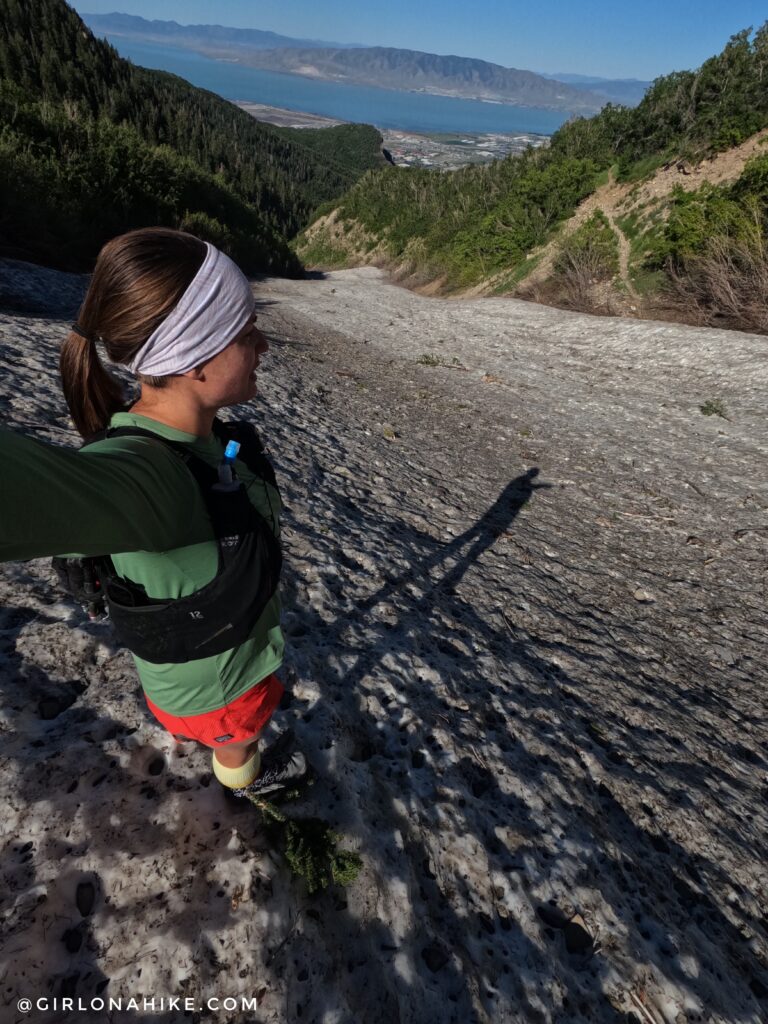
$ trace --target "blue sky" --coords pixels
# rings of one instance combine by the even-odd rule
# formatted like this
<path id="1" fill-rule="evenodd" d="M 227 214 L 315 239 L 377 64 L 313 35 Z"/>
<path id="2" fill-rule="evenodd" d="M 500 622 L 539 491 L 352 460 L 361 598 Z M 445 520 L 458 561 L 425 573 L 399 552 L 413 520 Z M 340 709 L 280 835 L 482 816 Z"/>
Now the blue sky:
<path id="1" fill-rule="evenodd" d="M 750 26 L 757 27 L 768 19 L 768 5 L 762 0 L 644 0 L 626 5 L 620 0 L 484 0 L 381 0 L 374 3 L 356 0 L 183 0 L 77 0 L 72 5 L 80 12 L 107 13 L 115 10 L 151 19 L 174 20 L 182 24 L 209 23 L 266 29 L 297 37 L 407 48 L 479 58 L 511 67 L 548 72 L 563 72 L 648 79 L 673 71 L 697 67 L 708 57 L 720 51 L 731 34 Z"/>

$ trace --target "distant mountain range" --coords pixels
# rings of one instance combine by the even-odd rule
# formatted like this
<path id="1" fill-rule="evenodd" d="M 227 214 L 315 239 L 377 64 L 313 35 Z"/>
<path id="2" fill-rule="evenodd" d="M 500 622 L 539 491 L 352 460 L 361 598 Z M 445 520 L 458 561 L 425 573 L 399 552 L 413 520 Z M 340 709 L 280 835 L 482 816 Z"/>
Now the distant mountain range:
<path id="1" fill-rule="evenodd" d="M 222 43 L 256 49 L 268 49 L 285 47 L 322 48 L 330 46 L 340 49 L 359 45 L 300 39 L 280 35 L 273 32 L 254 29 L 235 28 L 218 25 L 182 25 L 174 21 L 148 20 L 141 17 L 120 13 L 98 14 L 80 14 L 83 21 L 97 34 L 109 33 L 137 39 L 170 43 L 196 49 L 198 44 L 208 45 Z"/>
<path id="2" fill-rule="evenodd" d="M 124 14 L 83 14 L 83 20 L 98 34 L 126 37 L 191 49 L 212 57 L 235 59 L 249 66 L 325 80 L 504 103 L 559 110 L 584 115 L 595 113 L 609 101 L 632 106 L 638 103 L 648 83 L 562 75 L 547 75 L 505 67 L 474 58 L 445 56 L 397 48 L 370 47 L 296 39 L 266 31 L 210 25 L 181 25 L 172 21 L 152 21 Z"/>
<path id="3" fill-rule="evenodd" d="M 251 52 L 241 58 L 248 66 L 353 84 L 421 92 L 587 114 L 596 113 L 606 102 L 600 97 L 523 70 L 509 69 L 480 60 L 455 56 L 442 56 L 404 49 L 369 47 L 342 50 L 285 48 Z"/>
<path id="4" fill-rule="evenodd" d="M 639 103 L 652 83 L 636 79 L 610 79 L 576 74 L 562 73 L 551 74 L 539 72 L 543 77 L 571 85 L 576 88 L 598 95 L 615 104 L 620 104 L 633 107 Z"/>

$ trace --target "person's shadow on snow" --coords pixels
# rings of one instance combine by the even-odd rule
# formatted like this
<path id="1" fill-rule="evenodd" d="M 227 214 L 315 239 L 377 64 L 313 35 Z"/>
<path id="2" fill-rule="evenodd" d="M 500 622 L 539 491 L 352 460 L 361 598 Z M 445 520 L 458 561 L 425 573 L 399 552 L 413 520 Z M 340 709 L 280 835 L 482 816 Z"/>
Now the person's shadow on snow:
<path id="1" fill-rule="evenodd" d="M 596 722 L 613 729 L 613 713 L 558 665 L 558 654 L 590 664 L 604 648 L 604 660 L 621 655 L 602 616 L 568 597 L 569 590 L 519 542 L 515 554 L 531 573 L 517 574 L 483 555 L 498 542 L 512 541 L 514 524 L 538 491 L 547 491 L 535 468 L 510 481 L 490 507 L 462 533 L 446 541 L 370 506 L 358 508 L 342 494 L 336 504 L 333 536 L 303 524 L 301 530 L 319 565 L 344 561 L 360 535 L 368 552 L 379 549 L 378 586 L 361 599 L 353 592 L 366 582 L 343 581 L 335 621 L 303 608 L 304 624 L 291 642 L 298 671 L 319 681 L 323 698 L 308 710 L 302 740 L 310 745 L 324 728 L 327 734 L 317 753 L 334 748 L 334 774 L 328 778 L 340 831 L 353 832 L 361 816 L 376 837 L 377 885 L 396 886 L 412 910 L 413 930 L 396 938 L 382 918 L 367 920 L 329 905 L 324 920 L 329 950 L 355 949 L 359 966 L 351 973 L 340 959 L 334 973 L 340 997 L 373 1022 L 426 1010 L 419 994 L 439 984 L 456 1008 L 451 1020 L 475 1019 L 480 1005 L 490 1019 L 512 1011 L 527 1019 L 539 1019 L 541 1003 L 532 1003 L 521 978 L 535 972 L 557 977 L 564 996 L 550 1011 L 594 1012 L 602 1024 L 626 1019 L 601 994 L 610 970 L 595 941 L 587 956 L 573 957 L 563 942 L 562 911 L 540 894 L 556 890 L 557 836 L 596 851 L 597 861 L 586 856 L 580 875 L 605 870 L 604 899 L 618 920 L 647 906 L 645 890 L 658 884 L 659 908 L 668 900 L 664 879 L 673 878 L 683 906 L 691 901 L 683 880 L 696 869 L 683 847 L 635 824 L 606 787 L 598 787 L 579 761 L 581 754 L 598 761 L 607 778 L 616 777 L 641 788 L 660 784 L 603 739 Z M 437 867 L 447 830 L 482 850 L 480 873 L 513 874 L 539 918 L 540 944 L 515 916 L 497 916 L 482 890 L 463 910 L 454 908 L 450 887 L 473 888 L 456 875 L 457 865 Z M 703 872 L 722 877 L 723 866 L 702 857 L 698 905 L 716 924 L 723 943 L 738 945 L 745 959 L 745 984 L 762 999 L 763 971 L 706 886 Z M 543 615 L 541 636 L 531 615 L 512 622 L 507 613 L 525 594 L 526 579 L 549 602 L 565 601 L 562 613 L 572 630 L 552 634 Z M 377 949 L 388 951 L 410 947 L 413 976 L 409 985 L 391 960 L 379 957 L 375 987 L 366 982 Z M 627 884 L 626 865 L 637 859 L 652 866 L 635 893 Z M 669 924 L 670 949 L 690 947 L 683 916 Z M 696 991 L 724 1013 L 728 996 L 704 981 Z M 662 974 L 684 980 L 650 944 L 642 950 Z M 443 732 L 448 732 L 459 759 L 443 758 Z M 519 795 L 519 785 L 540 795 L 544 810 Z M 487 743 L 488 762 L 507 773 L 504 787 L 484 759 Z M 489 597 L 484 610 L 475 600 L 479 588 Z M 403 708 L 413 724 L 395 725 Z M 691 951 L 705 964 L 704 946 Z M 361 773 L 354 763 L 365 762 L 370 771 Z M 552 823 L 542 832 L 541 813 Z M 389 681 L 396 699 L 382 691 Z M 487 661 L 478 673 L 478 657 Z"/>
<path id="2" fill-rule="evenodd" d="M 412 570 L 407 573 L 407 579 L 426 577 L 429 572 L 452 558 L 468 544 L 473 545 L 462 554 L 454 567 L 435 586 L 445 593 L 449 593 L 458 583 L 469 567 L 475 563 L 481 555 L 509 530 L 518 515 L 531 499 L 536 490 L 552 488 L 552 484 L 534 482 L 539 474 L 538 467 L 533 467 L 524 474 L 514 479 L 507 485 L 494 503 L 475 524 L 449 542 L 441 544 L 432 555 L 415 561 Z M 390 580 L 374 594 L 358 604 L 361 611 L 369 610 L 400 588 L 406 576 L 398 576 Z M 435 543 L 432 538 L 427 538 L 431 543 Z"/>

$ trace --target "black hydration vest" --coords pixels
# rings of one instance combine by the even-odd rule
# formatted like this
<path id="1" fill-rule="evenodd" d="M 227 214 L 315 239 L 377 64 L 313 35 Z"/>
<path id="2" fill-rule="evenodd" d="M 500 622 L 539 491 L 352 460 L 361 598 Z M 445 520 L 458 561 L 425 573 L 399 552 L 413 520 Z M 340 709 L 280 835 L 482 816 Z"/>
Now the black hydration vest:
<path id="1" fill-rule="evenodd" d="M 118 576 L 109 557 L 94 558 L 103 596 L 119 642 L 140 658 L 153 663 L 182 663 L 215 655 L 234 648 L 248 639 L 265 607 L 277 590 L 282 564 L 281 544 L 267 521 L 253 506 L 242 483 L 232 490 L 217 490 L 218 471 L 191 452 L 187 445 L 137 427 L 111 428 L 88 440 L 84 447 L 106 437 L 142 436 L 170 447 L 184 462 L 201 489 L 218 547 L 218 570 L 213 580 L 189 596 L 173 599 L 150 598 L 142 585 Z M 277 490 L 275 475 L 254 427 L 246 422 L 230 423 L 214 420 L 213 431 L 225 446 L 228 440 L 237 440 L 241 446 L 238 456 L 254 474 Z"/>

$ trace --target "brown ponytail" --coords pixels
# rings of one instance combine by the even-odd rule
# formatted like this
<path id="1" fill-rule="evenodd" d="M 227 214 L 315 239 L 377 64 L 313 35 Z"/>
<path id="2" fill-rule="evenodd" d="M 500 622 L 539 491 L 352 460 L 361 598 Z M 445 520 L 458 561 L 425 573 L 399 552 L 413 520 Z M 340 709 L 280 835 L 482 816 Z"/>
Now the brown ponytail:
<path id="1" fill-rule="evenodd" d="M 76 428 L 82 436 L 87 437 L 105 428 L 113 414 L 126 406 L 122 384 L 102 364 L 96 343 L 103 344 L 108 358 L 115 364 L 128 364 L 154 331 L 178 303 L 202 264 L 206 251 L 205 244 L 191 234 L 164 228 L 147 228 L 130 232 L 110 240 L 99 253 L 88 290 L 78 316 L 78 331 L 71 330 L 62 345 L 59 365 L 64 396 Z M 140 378 L 146 384 L 161 388 L 168 378 Z"/>
<path id="2" fill-rule="evenodd" d="M 84 438 L 99 431 L 107 425 L 112 414 L 124 406 L 123 388 L 117 378 L 107 371 L 101 362 L 93 339 L 85 339 L 71 330 L 61 347 L 59 365 L 64 395 L 76 428 Z"/>

